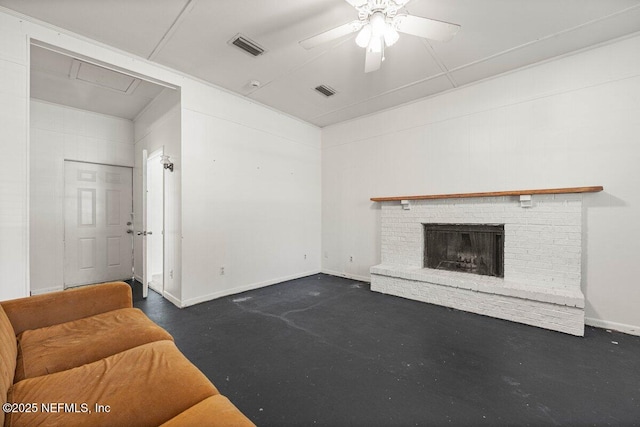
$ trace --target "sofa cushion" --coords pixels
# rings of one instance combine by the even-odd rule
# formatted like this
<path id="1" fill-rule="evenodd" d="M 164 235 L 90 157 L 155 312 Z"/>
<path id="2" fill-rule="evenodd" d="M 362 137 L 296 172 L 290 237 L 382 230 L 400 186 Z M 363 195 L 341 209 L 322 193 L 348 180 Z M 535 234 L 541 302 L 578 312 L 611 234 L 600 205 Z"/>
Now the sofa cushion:
<path id="1" fill-rule="evenodd" d="M 163 427 L 174 427 L 191 426 L 214 427 L 227 427 L 256 426 L 225 397 L 219 394 L 210 397 L 195 405 L 160 426 Z"/>
<path id="2" fill-rule="evenodd" d="M 26 330 L 18 336 L 18 356 L 14 382 L 24 379 L 66 370 L 99 360 L 103 358 L 150 342 L 173 339 L 169 333 L 154 323 L 140 309 L 124 308 L 69 322 L 34 330 Z"/>
<path id="3" fill-rule="evenodd" d="M 88 426 L 157 426 L 172 418 L 208 397 L 219 393 L 212 383 L 192 364 L 183 356 L 172 341 L 165 340 L 142 345 L 95 362 L 65 371 L 43 376 L 26 379 L 14 384 L 8 395 L 9 401 L 14 402 L 45 404 L 57 403 L 68 404 L 67 408 L 56 405 L 57 412 L 45 412 L 46 406 L 35 413 L 9 413 L 4 426 L 61 425 Z M 96 411 L 97 403 L 110 410 Z M 92 412 L 82 412 L 85 407 Z"/>
<path id="4" fill-rule="evenodd" d="M 26 330 L 32 330 L 44 327 L 67 322 L 119 309 L 132 307 L 132 293 L 131 286 L 123 282 L 112 282 L 100 284 L 85 286 L 1 302 L 3 307 L 12 324 L 14 330 L 17 335 Z"/>
<path id="5" fill-rule="evenodd" d="M 7 393 L 14 380 L 14 374 L 16 366 L 17 349 L 16 338 L 12 325 L 1 305 L 0 306 L 0 403 L 3 404 L 7 402 Z M 4 411 L 0 411 L 0 426 L 4 421 Z"/>

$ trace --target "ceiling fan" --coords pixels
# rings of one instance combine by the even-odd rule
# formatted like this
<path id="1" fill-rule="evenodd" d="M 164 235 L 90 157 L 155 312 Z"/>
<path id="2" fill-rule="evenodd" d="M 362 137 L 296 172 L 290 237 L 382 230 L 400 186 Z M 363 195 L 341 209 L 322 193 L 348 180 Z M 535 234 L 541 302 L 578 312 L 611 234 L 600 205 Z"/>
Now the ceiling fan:
<path id="1" fill-rule="evenodd" d="M 345 0 L 357 10 L 359 18 L 353 21 L 300 41 L 300 45 L 306 49 L 310 49 L 322 44 L 352 33 L 359 32 L 355 40 L 358 45 L 366 49 L 365 62 L 365 73 L 378 70 L 384 60 L 384 49 L 393 45 L 399 38 L 399 32 L 437 41 L 448 41 L 461 29 L 459 25 L 417 16 L 409 15 L 404 8 L 410 0 Z"/>

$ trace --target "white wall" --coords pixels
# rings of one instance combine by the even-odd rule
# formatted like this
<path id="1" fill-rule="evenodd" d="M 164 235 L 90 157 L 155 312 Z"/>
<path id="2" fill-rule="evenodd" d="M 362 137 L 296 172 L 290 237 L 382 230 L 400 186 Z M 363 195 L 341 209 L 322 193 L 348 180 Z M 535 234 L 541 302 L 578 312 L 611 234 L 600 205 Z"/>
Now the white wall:
<path id="1" fill-rule="evenodd" d="M 142 152 L 146 149 L 149 155 L 161 148 L 166 155 L 174 162 L 174 172 L 164 171 L 164 189 L 165 205 L 164 209 L 165 223 L 164 286 L 165 296 L 177 305 L 182 305 L 181 256 L 181 176 L 182 172 L 181 163 L 181 117 L 180 94 L 178 90 L 165 89 L 135 120 L 135 141 L 134 198 L 134 228 L 142 231 Z M 140 281 L 142 273 L 142 238 L 136 235 L 135 246 L 134 269 Z"/>
<path id="2" fill-rule="evenodd" d="M 198 91 L 183 92 L 182 165 L 183 229 L 183 301 L 185 305 L 286 280 L 320 272 L 320 129 L 264 108 L 251 102 L 203 85 Z"/>
<path id="3" fill-rule="evenodd" d="M 323 203 L 323 271 L 367 279 L 369 267 L 380 262 L 380 214 L 378 205 L 370 201 L 370 197 L 602 185 L 606 191 L 585 196 L 582 289 L 585 295 L 587 323 L 640 334 L 639 286 L 640 265 L 637 261 L 640 250 L 640 194 L 637 187 L 640 180 L 640 119 L 640 35 L 597 48 L 528 68 L 380 113 L 323 129 L 322 183 Z"/>
<path id="4" fill-rule="evenodd" d="M 188 305 L 234 292 L 316 272 L 320 270 L 320 129 L 170 69 L 29 18 L 16 16 L 7 9 L 0 8 L 0 67 L 3 77 L 0 87 L 1 148 L 8 166 L 2 172 L 0 215 L 0 273 L 3 281 L 1 298 L 26 295 L 28 291 L 28 246 L 27 181 L 29 40 L 32 38 L 181 88 L 181 153 L 169 153 L 183 173 L 174 175 L 177 188 L 181 189 L 180 211 L 175 211 L 182 228 L 182 247 L 175 250 L 176 265 L 182 264 L 180 294 L 174 302 L 179 305 Z M 225 266 L 227 275 L 218 275 L 220 266 Z M 219 160 L 219 167 L 212 167 L 213 159 Z"/>
<path id="5" fill-rule="evenodd" d="M 192 91 L 183 90 L 180 110 L 177 99 L 170 102 L 168 96 L 161 97 L 136 120 L 136 176 L 141 179 L 141 153 L 144 148 L 150 153 L 162 146 L 174 163 L 174 173 L 165 172 L 166 206 L 174 206 L 173 200 L 179 201 L 175 215 L 166 210 L 165 296 L 179 306 L 187 306 L 211 299 L 315 273 L 320 271 L 320 133 L 319 129 L 206 85 L 195 83 Z M 181 246 L 172 254 L 170 248 L 174 243 Z M 172 240 L 172 235 L 178 237 L 181 231 L 182 239 Z M 140 212 L 137 201 L 133 210 Z M 138 243 L 137 253 L 142 254 Z"/>
<path id="6" fill-rule="evenodd" d="M 134 158 L 133 133 L 133 122 L 125 119 L 76 109 L 32 99 L 30 104 L 30 262 L 31 292 L 34 294 L 63 289 L 64 237 L 64 160 L 72 160 L 132 167 Z"/>
<path id="7" fill-rule="evenodd" d="M 16 19 L 0 14 L 0 80 L 0 149 L 3 166 L 0 170 L 0 300 L 20 297 L 28 294 L 28 154 L 28 64 L 27 45 L 23 33 L 23 23 Z"/>

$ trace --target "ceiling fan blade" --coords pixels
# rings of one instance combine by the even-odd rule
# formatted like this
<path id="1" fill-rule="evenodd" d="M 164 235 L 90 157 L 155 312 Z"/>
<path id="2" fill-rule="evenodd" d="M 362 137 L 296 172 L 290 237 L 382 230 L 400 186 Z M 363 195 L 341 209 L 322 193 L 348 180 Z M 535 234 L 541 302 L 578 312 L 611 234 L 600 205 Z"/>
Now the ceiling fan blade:
<path id="1" fill-rule="evenodd" d="M 450 40 L 460 29 L 459 25 L 446 22 L 410 15 L 399 15 L 394 18 L 394 21 L 397 31 L 416 36 L 433 40 L 445 42 Z"/>
<path id="2" fill-rule="evenodd" d="M 299 44 L 307 50 L 315 47 L 319 45 L 358 31 L 363 25 L 360 20 L 355 20 L 311 37 L 299 42 Z"/>
<path id="3" fill-rule="evenodd" d="M 353 7 L 357 8 L 361 6 L 362 6 L 368 2 L 368 0 L 344 0 L 347 2 L 353 6 Z"/>
<path id="4" fill-rule="evenodd" d="M 365 73 L 376 71 L 381 68 L 382 58 L 382 51 L 373 51 L 369 49 L 366 49 L 365 64 Z"/>

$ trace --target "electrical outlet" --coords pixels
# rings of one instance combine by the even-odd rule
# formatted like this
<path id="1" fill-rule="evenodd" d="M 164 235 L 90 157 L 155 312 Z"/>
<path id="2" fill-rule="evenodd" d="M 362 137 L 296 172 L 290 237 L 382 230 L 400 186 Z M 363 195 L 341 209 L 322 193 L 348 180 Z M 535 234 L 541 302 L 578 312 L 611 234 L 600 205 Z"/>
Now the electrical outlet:
<path id="1" fill-rule="evenodd" d="M 351 256 L 349 258 L 351 263 L 352 261 L 353 263 L 353 256 Z"/>
<path id="2" fill-rule="evenodd" d="M 304 258 L 306 261 L 307 257 L 307 254 L 304 254 Z"/>
<path id="3" fill-rule="evenodd" d="M 173 270 L 170 270 L 169 273 L 169 278 L 172 279 L 173 279 Z"/>
<path id="4" fill-rule="evenodd" d="M 220 267 L 220 275 L 224 275 L 225 273 L 225 267 Z"/>

